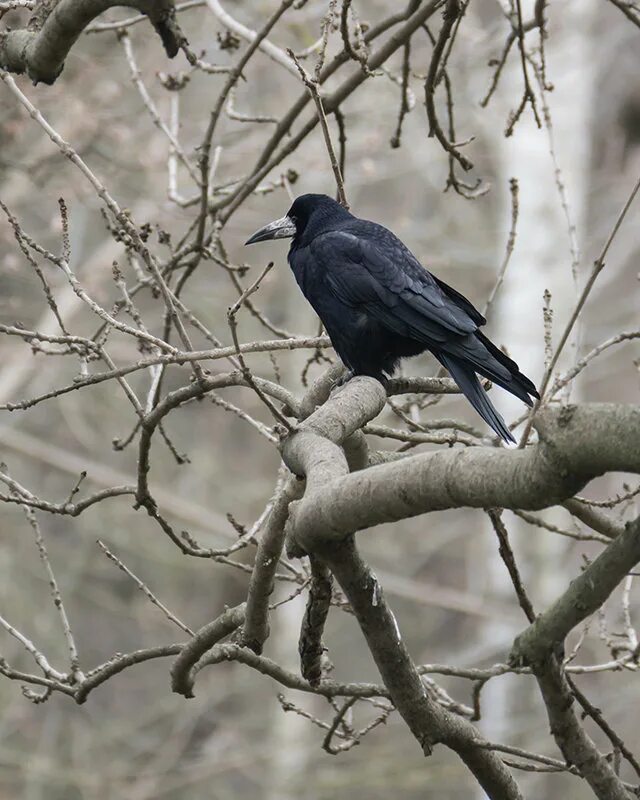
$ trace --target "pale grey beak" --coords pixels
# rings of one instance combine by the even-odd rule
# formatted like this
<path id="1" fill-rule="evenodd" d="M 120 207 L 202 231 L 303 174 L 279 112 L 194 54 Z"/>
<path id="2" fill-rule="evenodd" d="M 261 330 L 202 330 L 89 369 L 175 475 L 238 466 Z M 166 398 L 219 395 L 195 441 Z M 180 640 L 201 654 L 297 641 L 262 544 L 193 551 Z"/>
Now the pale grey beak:
<path id="1" fill-rule="evenodd" d="M 294 221 L 289 216 L 285 216 L 266 225 L 254 233 L 244 244 L 249 245 L 255 243 L 268 240 L 293 237 L 296 232 Z"/>

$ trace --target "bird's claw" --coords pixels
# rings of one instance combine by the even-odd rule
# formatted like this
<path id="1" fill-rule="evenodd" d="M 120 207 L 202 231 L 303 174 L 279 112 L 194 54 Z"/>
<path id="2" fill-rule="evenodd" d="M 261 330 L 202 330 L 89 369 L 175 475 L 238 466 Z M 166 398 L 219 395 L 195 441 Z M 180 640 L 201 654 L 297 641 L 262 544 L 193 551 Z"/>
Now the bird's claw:
<path id="1" fill-rule="evenodd" d="M 338 378 L 334 381 L 333 386 L 334 389 L 344 386 L 346 383 L 354 377 L 353 371 L 347 368 L 344 373 Z"/>

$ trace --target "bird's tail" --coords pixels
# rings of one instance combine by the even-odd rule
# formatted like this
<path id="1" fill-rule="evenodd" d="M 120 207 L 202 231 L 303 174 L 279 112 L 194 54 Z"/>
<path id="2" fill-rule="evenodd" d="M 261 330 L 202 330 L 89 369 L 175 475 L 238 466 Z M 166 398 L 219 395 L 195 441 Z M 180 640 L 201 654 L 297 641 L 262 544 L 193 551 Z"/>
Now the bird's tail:
<path id="1" fill-rule="evenodd" d="M 454 357 L 439 353 L 437 358 L 449 372 L 466 397 L 475 409 L 490 427 L 506 442 L 516 442 L 504 420 L 492 404 L 483 388 L 473 368 Z"/>
<path id="2" fill-rule="evenodd" d="M 535 386 L 530 379 L 520 372 L 518 365 L 478 330 L 473 335 L 460 338 L 459 340 L 446 343 L 443 350 L 447 358 L 459 364 L 463 361 L 467 366 L 520 399 L 528 405 L 532 405 L 531 396 L 535 398 L 539 397 Z"/>
<path id="3" fill-rule="evenodd" d="M 496 361 L 510 373 L 508 382 L 502 381 L 498 375 L 487 374 L 484 376 L 494 381 L 508 391 L 521 399 L 531 407 L 532 403 L 529 394 L 535 398 L 539 398 L 539 394 L 533 382 L 525 375 L 520 370 L 517 363 L 510 358 L 492 342 L 479 330 L 475 334 L 475 338 L 486 348 Z M 478 370 L 483 375 L 482 368 Z"/>

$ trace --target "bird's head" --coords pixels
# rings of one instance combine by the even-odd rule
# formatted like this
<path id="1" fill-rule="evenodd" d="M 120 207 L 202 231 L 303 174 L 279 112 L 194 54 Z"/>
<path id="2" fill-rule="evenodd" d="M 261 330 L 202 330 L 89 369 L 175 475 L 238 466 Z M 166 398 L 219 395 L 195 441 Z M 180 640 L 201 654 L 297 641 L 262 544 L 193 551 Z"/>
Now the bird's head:
<path id="1" fill-rule="evenodd" d="M 333 228 L 341 219 L 350 217 L 349 212 L 337 202 L 327 195 L 317 194 L 306 194 L 300 196 L 295 200 L 285 216 L 266 225 L 254 233 L 244 244 L 248 245 L 267 240 L 293 237 L 297 242 L 303 239 L 310 239 L 325 229 Z"/>

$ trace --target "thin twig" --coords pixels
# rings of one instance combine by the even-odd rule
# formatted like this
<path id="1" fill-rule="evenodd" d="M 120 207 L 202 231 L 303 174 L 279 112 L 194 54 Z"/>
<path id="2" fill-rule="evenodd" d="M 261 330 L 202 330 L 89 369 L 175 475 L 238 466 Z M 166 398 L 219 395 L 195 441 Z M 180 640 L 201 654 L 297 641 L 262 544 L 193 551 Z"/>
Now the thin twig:
<path id="1" fill-rule="evenodd" d="M 521 608 L 530 623 L 534 622 L 536 618 L 535 612 L 522 582 L 512 549 L 510 545 L 507 529 L 501 518 L 501 510 L 497 509 L 489 509 L 487 512 L 499 541 L 499 553 L 507 568 Z"/>
<path id="2" fill-rule="evenodd" d="M 540 399 L 536 401 L 530 413 L 518 447 L 523 448 L 527 443 L 533 424 L 534 417 L 544 401 L 546 392 L 550 382 L 553 372 L 566 343 L 600 273 L 605 265 L 605 259 L 610 247 L 614 240 L 640 187 L 640 177 L 635 184 L 616 220 L 611 231 L 599 256 L 595 261 L 591 272 L 567 323 L 551 360 L 543 376 L 539 389 Z"/>
<path id="3" fill-rule="evenodd" d="M 116 566 L 136 583 L 137 587 L 142 591 L 152 604 L 159 608 L 168 619 L 188 634 L 193 636 L 194 632 L 170 611 L 155 595 L 142 580 L 135 575 L 116 555 L 109 550 L 102 540 L 98 539 L 97 544 L 105 554 Z"/>
<path id="4" fill-rule="evenodd" d="M 270 411 L 277 421 L 283 425 L 286 431 L 291 433 L 294 429 L 290 422 L 275 405 L 255 380 L 243 357 L 237 334 L 237 328 L 236 315 L 242 304 L 250 295 L 258 289 L 261 282 L 268 272 L 273 266 L 273 262 L 270 262 L 253 284 L 243 293 L 233 306 L 228 309 L 227 318 L 235 348 L 235 354 L 238 360 L 243 377 Z"/>
<path id="5" fill-rule="evenodd" d="M 337 199 L 344 208 L 349 208 L 346 196 L 342 174 L 333 146 L 321 97 L 319 91 L 317 81 L 310 77 L 291 49 L 288 49 L 288 54 L 295 63 L 304 84 L 307 88 L 316 106 L 318 118 L 323 135 L 331 166 L 333 171 L 337 189 Z"/>
<path id="6" fill-rule="evenodd" d="M 511 203 L 511 225 L 506 245 L 504 257 L 495 283 L 484 308 L 483 315 L 487 318 L 498 293 L 504 281 L 506 273 L 515 245 L 517 230 L 517 226 L 519 211 L 519 186 L 516 178 L 511 178 L 509 182 Z"/>

